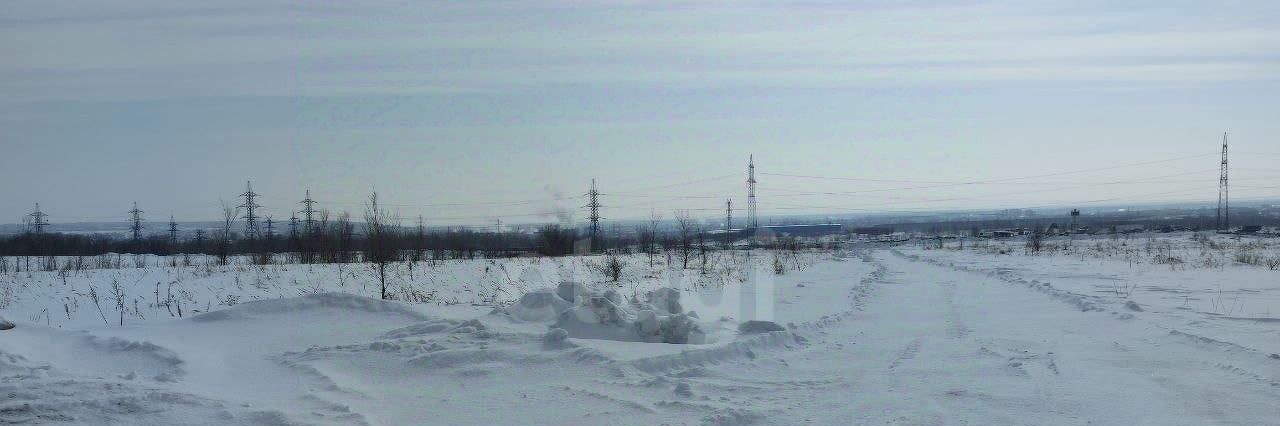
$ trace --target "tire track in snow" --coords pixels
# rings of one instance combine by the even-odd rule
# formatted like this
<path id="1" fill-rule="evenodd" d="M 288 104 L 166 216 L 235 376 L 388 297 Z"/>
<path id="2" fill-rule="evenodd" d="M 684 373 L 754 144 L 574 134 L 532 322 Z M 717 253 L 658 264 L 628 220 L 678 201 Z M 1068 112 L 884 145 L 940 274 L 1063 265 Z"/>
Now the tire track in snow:
<path id="1" fill-rule="evenodd" d="M 921 338 L 915 338 L 908 343 L 891 361 L 888 367 L 890 369 L 894 369 L 900 366 L 904 362 L 915 358 L 919 352 L 921 347 Z"/>
<path id="2" fill-rule="evenodd" d="M 1219 352 L 1211 361 L 1194 360 L 1188 361 L 1251 382 L 1265 385 L 1280 390 L 1280 355 L 1266 353 L 1250 347 L 1182 331 L 1153 320 L 1149 324 L 1154 328 L 1167 331 L 1167 334 L 1143 340 L 1150 350 L 1162 351 L 1161 343 L 1169 343 Z M 951 269 L 956 271 L 991 276 L 1011 284 L 1019 284 L 1076 307 L 1085 312 L 1103 312 L 1120 321 L 1128 321 L 1136 318 L 1133 313 L 1108 308 L 1094 302 L 1095 296 L 1078 294 L 1053 287 L 1050 283 L 1037 280 L 1028 280 L 1016 274 L 1014 269 L 999 267 L 989 270 L 975 269 L 918 255 L 909 255 L 895 249 L 889 252 L 903 259 Z M 1060 373 L 1054 352 L 1047 352 L 1043 359 L 1045 366 L 1055 375 Z M 1011 363 L 1018 362 L 1011 358 Z M 1241 367 L 1247 365 L 1254 367 Z"/>

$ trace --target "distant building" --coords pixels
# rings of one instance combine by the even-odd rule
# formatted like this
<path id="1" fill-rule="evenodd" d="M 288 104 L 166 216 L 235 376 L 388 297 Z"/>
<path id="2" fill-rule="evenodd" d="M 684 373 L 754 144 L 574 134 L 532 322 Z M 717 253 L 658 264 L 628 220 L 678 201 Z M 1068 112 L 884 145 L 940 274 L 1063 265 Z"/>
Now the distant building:
<path id="1" fill-rule="evenodd" d="M 840 234 L 842 230 L 842 224 L 811 224 L 807 225 L 772 225 L 760 226 L 756 232 L 757 237 L 763 232 L 771 233 L 771 235 L 797 237 L 815 237 Z"/>
<path id="2" fill-rule="evenodd" d="M 1146 231 L 1145 226 L 1141 225 L 1131 224 L 1127 224 L 1123 225 L 1117 225 L 1115 230 L 1119 233 L 1124 234 L 1141 233 Z"/>
<path id="3" fill-rule="evenodd" d="M 852 230 L 854 234 L 873 236 L 894 234 L 894 228 L 886 226 L 874 226 L 872 227 L 857 227 Z"/>
<path id="4" fill-rule="evenodd" d="M 1257 233 L 1262 230 L 1262 227 L 1258 225 L 1245 225 L 1247 226 L 1242 226 L 1236 230 L 1236 234 L 1253 234 Z"/>

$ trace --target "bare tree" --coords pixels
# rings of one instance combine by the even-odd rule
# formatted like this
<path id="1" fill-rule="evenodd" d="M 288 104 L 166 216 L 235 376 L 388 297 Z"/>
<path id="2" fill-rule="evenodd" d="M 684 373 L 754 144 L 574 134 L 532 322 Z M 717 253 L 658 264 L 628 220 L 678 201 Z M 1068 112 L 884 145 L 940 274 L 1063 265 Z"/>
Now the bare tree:
<path id="1" fill-rule="evenodd" d="M 351 263 L 354 259 L 354 252 L 356 249 L 353 244 L 355 228 L 351 221 L 349 213 L 344 211 L 334 219 L 332 227 L 332 236 L 333 242 L 330 246 L 331 248 L 329 257 L 331 262 L 342 263 Z"/>
<path id="2" fill-rule="evenodd" d="M 364 259 L 377 265 L 381 290 L 381 299 L 388 299 L 386 281 L 386 264 L 397 259 L 397 251 L 395 245 L 396 235 L 400 220 L 397 215 L 379 206 L 377 192 L 372 192 L 366 205 L 365 218 L 367 249 Z"/>
<path id="3" fill-rule="evenodd" d="M 655 210 L 651 212 L 649 219 L 647 232 L 649 235 L 649 242 L 643 249 L 648 253 L 650 266 L 653 266 L 654 262 L 654 256 L 659 252 L 659 225 L 662 219 L 662 214 Z"/>
<path id="4" fill-rule="evenodd" d="M 575 241 L 577 240 L 577 233 L 574 229 L 563 228 L 557 224 L 549 224 L 542 227 L 538 232 L 537 249 L 539 253 L 548 256 L 563 256 L 573 253 Z"/>
<path id="5" fill-rule="evenodd" d="M 682 268 L 687 269 L 693 246 L 695 234 L 697 234 L 697 225 L 688 210 L 679 210 L 675 212 L 675 219 L 677 224 L 678 236 L 678 245 L 681 253 L 682 261 Z"/>
<path id="6" fill-rule="evenodd" d="M 1041 251 L 1043 246 L 1044 228 L 1037 224 L 1028 238 L 1026 244 L 1027 250 L 1033 254 L 1037 254 Z"/>
<path id="7" fill-rule="evenodd" d="M 700 257 L 700 273 L 704 275 L 708 272 L 708 252 L 709 248 L 708 243 L 706 240 L 706 233 L 702 228 L 700 224 L 696 224 L 697 228 L 695 229 L 696 235 L 696 241 Z"/>
<path id="8" fill-rule="evenodd" d="M 635 226 L 636 241 L 640 250 L 648 255 L 648 262 L 651 267 L 654 263 L 655 257 L 655 253 L 650 250 L 650 247 L 656 242 L 656 236 L 645 226 Z"/>
<path id="9" fill-rule="evenodd" d="M 239 206 L 228 205 L 225 200 L 220 200 L 223 222 L 218 237 L 219 238 L 217 254 L 220 265 L 226 265 L 232 248 L 232 227 L 239 214 Z"/>

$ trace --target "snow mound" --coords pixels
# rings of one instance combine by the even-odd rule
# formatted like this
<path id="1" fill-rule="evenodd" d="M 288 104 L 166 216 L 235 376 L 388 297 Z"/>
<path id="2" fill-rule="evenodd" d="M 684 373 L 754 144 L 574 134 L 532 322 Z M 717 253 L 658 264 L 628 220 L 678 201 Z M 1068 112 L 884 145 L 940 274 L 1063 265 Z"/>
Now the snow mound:
<path id="1" fill-rule="evenodd" d="M 140 373 L 156 381 L 163 382 L 173 382 L 185 374 L 181 367 L 185 362 L 173 351 L 149 342 L 127 340 L 115 337 L 102 337 L 86 335 L 82 341 L 88 350 L 80 352 L 86 356 L 95 356 L 95 361 L 105 363 L 107 370 L 118 370 L 121 377 L 131 378 Z"/>
<path id="2" fill-rule="evenodd" d="M 544 289 L 532 291 L 522 296 L 519 302 L 503 311 L 516 320 L 528 322 L 551 323 L 555 328 L 567 333 L 566 337 L 655 343 L 698 344 L 706 343 L 706 335 L 696 321 L 696 314 L 682 312 L 679 290 L 663 288 L 648 292 L 644 302 L 636 300 L 627 301 L 614 290 L 593 291 L 577 283 L 565 282 L 553 289 Z"/>
<path id="3" fill-rule="evenodd" d="M 254 318 L 265 315 L 276 315 L 301 312 L 326 310 L 371 313 L 382 313 L 405 316 L 424 321 L 428 317 L 401 303 L 342 293 L 321 293 L 306 296 L 247 302 L 222 310 L 200 314 L 191 319 L 200 322 L 212 322 Z"/>
<path id="4" fill-rule="evenodd" d="M 435 320 L 427 320 L 411 325 L 398 328 L 384 333 L 381 337 L 385 339 L 398 339 L 428 335 L 442 333 L 450 330 L 460 325 L 457 321 L 441 319 Z"/>

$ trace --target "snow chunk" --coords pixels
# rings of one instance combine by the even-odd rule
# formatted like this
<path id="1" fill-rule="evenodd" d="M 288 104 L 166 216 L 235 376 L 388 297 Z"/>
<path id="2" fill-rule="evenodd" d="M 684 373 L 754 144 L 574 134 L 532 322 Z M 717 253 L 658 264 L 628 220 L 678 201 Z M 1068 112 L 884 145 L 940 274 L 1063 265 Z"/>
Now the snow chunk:
<path id="1" fill-rule="evenodd" d="M 739 332 L 742 334 L 754 334 L 781 331 L 785 331 L 785 328 L 778 324 L 771 321 L 750 320 L 739 324 Z"/>
<path id="2" fill-rule="evenodd" d="M 688 398 L 693 396 L 690 386 L 687 382 L 680 382 L 675 386 L 674 393 L 678 396 Z"/>
<path id="3" fill-rule="evenodd" d="M 1131 300 L 1130 300 L 1125 303 L 1125 306 L 1129 309 L 1133 311 L 1139 311 L 1139 312 L 1143 311 L 1143 308 L 1135 302 Z"/>
<path id="4" fill-rule="evenodd" d="M 657 311 L 668 314 L 678 314 L 683 312 L 680 300 L 680 294 L 676 289 L 666 287 L 647 292 L 646 297 L 648 303 Z"/>
<path id="5" fill-rule="evenodd" d="M 536 290 L 523 295 L 519 302 L 504 311 L 514 319 L 529 322 L 553 322 L 554 327 L 567 333 L 566 337 L 658 343 L 693 344 L 705 343 L 706 337 L 696 320 L 696 314 L 682 312 L 679 300 L 679 290 L 664 288 L 647 293 L 645 302 L 633 301 L 629 302 L 614 290 L 593 291 L 573 282 L 561 283 L 555 290 L 547 289 Z"/>
<path id="6" fill-rule="evenodd" d="M 578 283 L 570 281 L 568 282 L 563 282 L 559 284 L 556 290 L 556 295 L 566 301 L 572 303 L 578 301 L 582 286 Z"/>
<path id="7" fill-rule="evenodd" d="M 559 345 L 564 344 L 564 340 L 568 340 L 568 331 L 564 331 L 564 329 L 550 329 L 543 336 L 543 343 L 550 345 Z"/>
<path id="8" fill-rule="evenodd" d="M 549 322 L 555 320 L 560 313 L 570 308 L 573 303 L 561 297 L 563 287 L 557 290 L 545 289 L 532 291 L 523 295 L 517 303 L 505 310 L 507 314 L 516 319 L 528 322 Z M 567 293 L 572 297 L 573 293 Z"/>
<path id="9" fill-rule="evenodd" d="M 2 317 L 0 317 L 0 330 L 9 330 L 15 328 L 15 324 L 14 323 L 7 320 Z"/>

